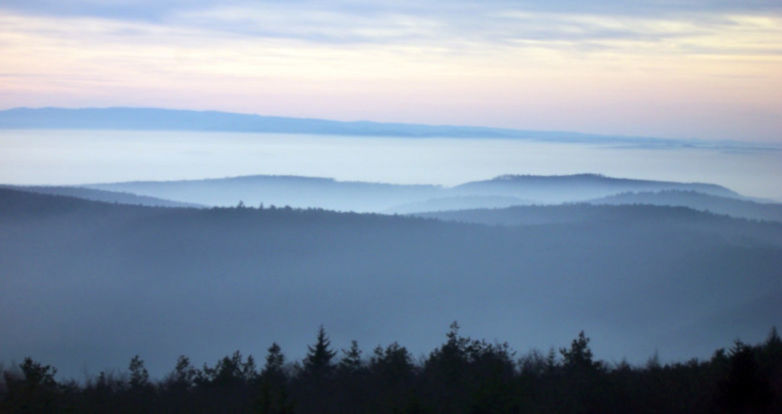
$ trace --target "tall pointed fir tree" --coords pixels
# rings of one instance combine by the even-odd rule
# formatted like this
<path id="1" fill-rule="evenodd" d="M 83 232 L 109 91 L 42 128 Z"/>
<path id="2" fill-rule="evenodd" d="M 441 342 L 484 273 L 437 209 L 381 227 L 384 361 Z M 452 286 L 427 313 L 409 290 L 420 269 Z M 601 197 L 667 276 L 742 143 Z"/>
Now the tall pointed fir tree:
<path id="1" fill-rule="evenodd" d="M 325 377 L 331 372 L 333 367 L 332 360 L 337 353 L 330 348 L 330 341 L 322 325 L 318 331 L 316 343 L 312 346 L 308 346 L 308 353 L 304 360 L 304 369 L 306 373 L 314 377 Z"/>

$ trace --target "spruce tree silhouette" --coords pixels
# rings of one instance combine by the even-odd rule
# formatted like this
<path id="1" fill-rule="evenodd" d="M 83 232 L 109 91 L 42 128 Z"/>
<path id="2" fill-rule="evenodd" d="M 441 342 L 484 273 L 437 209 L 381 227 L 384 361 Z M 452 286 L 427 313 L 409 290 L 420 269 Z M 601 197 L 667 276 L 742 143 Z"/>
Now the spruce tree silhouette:
<path id="1" fill-rule="evenodd" d="M 357 341 L 353 340 L 351 342 L 351 346 L 348 350 L 343 349 L 343 357 L 340 361 L 338 367 L 340 372 L 347 375 L 351 375 L 356 373 L 364 366 L 361 357 L 362 352 L 358 345 Z"/>
<path id="2" fill-rule="evenodd" d="M 287 379 L 284 369 L 284 356 L 278 343 L 273 343 L 268 349 L 264 367 L 260 376 L 258 395 L 256 404 L 257 412 L 262 413 L 276 414 L 289 413 L 293 412 L 293 406 L 288 396 L 287 389 Z"/>
<path id="3" fill-rule="evenodd" d="M 308 353 L 304 360 L 304 369 L 306 373 L 314 377 L 320 378 L 328 376 L 333 368 L 332 361 L 337 352 L 330 349 L 330 341 L 322 325 L 321 325 L 318 332 L 316 342 L 314 346 L 308 346 Z"/>
<path id="4" fill-rule="evenodd" d="M 281 381 L 285 375 L 283 370 L 284 362 L 284 356 L 279 345 L 277 343 L 273 343 L 268 349 L 264 367 L 260 375 L 265 379 L 276 381 Z"/>

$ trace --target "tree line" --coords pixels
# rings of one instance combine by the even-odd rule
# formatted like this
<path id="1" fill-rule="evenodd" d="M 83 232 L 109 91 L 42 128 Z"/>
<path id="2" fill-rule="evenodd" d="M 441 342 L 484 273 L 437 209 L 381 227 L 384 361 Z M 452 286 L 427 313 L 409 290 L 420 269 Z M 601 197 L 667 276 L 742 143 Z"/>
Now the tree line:
<path id="1" fill-rule="evenodd" d="M 782 413 L 782 341 L 774 327 L 764 342 L 752 345 L 737 341 L 727 349 L 717 349 L 710 359 L 661 364 L 655 355 L 645 365 L 635 366 L 624 362 L 611 364 L 595 359 L 589 346 L 590 339 L 582 332 L 566 347 L 543 354 L 534 350 L 520 357 L 505 343 L 491 343 L 461 335 L 455 322 L 450 328 L 444 343 L 422 358 L 416 358 L 399 343 L 376 347 L 367 357 L 354 340 L 347 349 L 336 350 L 322 326 L 302 361 L 288 361 L 279 345 L 273 342 L 261 364 L 238 351 L 197 369 L 185 355 L 179 357 L 172 371 L 160 380 L 151 379 L 139 355 L 131 359 L 126 373 L 103 373 L 80 384 L 74 380 L 56 381 L 56 368 L 26 358 L 17 366 L 2 370 L 0 385 L 0 412 L 21 413 L 47 412 L 126 413 L 212 412 L 299 413 L 517 413 L 534 412 L 583 413 Z"/>

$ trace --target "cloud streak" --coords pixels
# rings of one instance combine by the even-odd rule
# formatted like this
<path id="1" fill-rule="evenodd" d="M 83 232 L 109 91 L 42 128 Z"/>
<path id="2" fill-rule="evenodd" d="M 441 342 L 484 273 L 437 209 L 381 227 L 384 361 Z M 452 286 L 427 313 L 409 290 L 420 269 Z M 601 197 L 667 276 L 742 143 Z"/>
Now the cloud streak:
<path id="1" fill-rule="evenodd" d="M 773 2 L 749 1 L 738 6 L 727 2 L 653 2 L 631 7 L 615 2 L 404 2 L 363 4 L 348 2 L 262 2 L 102 1 L 50 2 L 9 0 L 0 7 L 0 45 L 3 79 L 0 107 L 57 105 L 71 106 L 134 105 L 229 110 L 283 115 L 435 123 L 464 123 L 536 129 L 573 129 L 600 133 L 738 139 L 745 133 L 755 140 L 780 140 L 782 109 L 776 109 L 782 84 L 782 12 Z"/>

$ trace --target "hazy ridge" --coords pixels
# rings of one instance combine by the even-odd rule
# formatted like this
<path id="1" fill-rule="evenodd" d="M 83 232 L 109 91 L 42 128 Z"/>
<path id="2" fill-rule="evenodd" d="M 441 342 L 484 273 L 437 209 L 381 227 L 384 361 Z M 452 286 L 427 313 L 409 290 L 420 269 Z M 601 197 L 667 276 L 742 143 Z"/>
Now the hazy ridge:
<path id="1" fill-rule="evenodd" d="M 90 188 L 124 192 L 210 206 L 235 206 L 240 200 L 247 205 L 257 206 L 261 204 L 307 208 L 312 207 L 346 211 L 408 213 L 442 209 L 453 210 L 482 207 L 502 207 L 517 204 L 553 204 L 565 202 L 584 201 L 631 191 L 668 190 L 696 191 L 701 193 L 741 198 L 738 193 L 719 185 L 704 183 L 683 183 L 662 181 L 622 179 L 593 174 L 577 174 L 556 176 L 501 176 L 488 180 L 471 182 L 452 187 L 429 185 L 405 185 L 334 180 L 329 178 L 261 175 L 198 180 L 106 183 L 84 185 Z"/>
<path id="2" fill-rule="evenodd" d="M 205 362 L 237 348 L 252 352 L 276 339 L 297 358 L 293 345 L 308 342 L 313 326 L 326 323 L 336 343 L 344 344 L 353 338 L 366 345 L 401 340 L 415 353 L 435 345 L 441 336 L 431 330 L 458 319 L 472 335 L 488 338 L 503 337 L 520 349 L 563 343 L 583 328 L 602 340 L 593 344 L 599 358 L 643 360 L 657 349 L 664 358 L 685 358 L 702 355 L 738 336 L 752 341 L 765 335 L 769 326 L 780 323 L 782 296 L 778 272 L 782 265 L 782 225 L 738 220 L 683 208 L 648 206 L 585 206 L 537 207 L 541 209 L 569 209 L 570 221 L 524 226 L 503 227 L 441 222 L 429 219 L 316 210 L 235 208 L 221 209 L 159 208 L 92 202 L 74 198 L 0 189 L 0 271 L 4 276 L 0 293 L 0 324 L 5 328 L 0 343 L 6 358 L 19 359 L 25 355 L 45 355 L 67 374 L 76 375 L 86 368 L 93 373 L 138 352 L 144 355 L 154 373 L 166 369 L 179 352 Z M 729 313 L 746 323 L 726 326 L 719 315 Z M 755 303 L 767 310 L 758 313 Z"/>
<path id="3" fill-rule="evenodd" d="M 22 186 L 0 185 L 3 188 L 14 189 L 44 194 L 59 195 L 73 197 L 87 200 L 122 204 L 152 206 L 153 207 L 202 207 L 197 204 L 169 200 L 153 197 L 133 194 L 128 192 L 121 192 L 95 189 L 76 186 Z"/>
<path id="4" fill-rule="evenodd" d="M 782 221 L 782 204 L 765 202 L 760 202 L 732 197 L 727 197 L 711 194 L 706 194 L 695 191 L 665 190 L 656 192 L 632 192 L 619 194 L 589 201 L 593 204 L 617 205 L 622 204 L 643 204 L 677 206 L 684 206 L 699 210 L 759 220 L 765 220 Z"/>
<path id="5" fill-rule="evenodd" d="M 780 149 L 770 145 L 729 141 L 714 141 L 606 135 L 561 131 L 541 131 L 477 126 L 435 125 L 363 121 L 350 122 L 307 118 L 297 118 L 213 111 L 202 111 L 156 108 L 121 107 L 72 109 L 68 108 L 46 107 L 42 108 L 14 108 L 0 111 L 0 129 L 113 129 L 209 131 L 320 134 L 356 136 L 487 138 L 506 138 L 540 140 L 558 142 L 603 143 L 657 147 L 703 147 L 749 149 Z"/>

